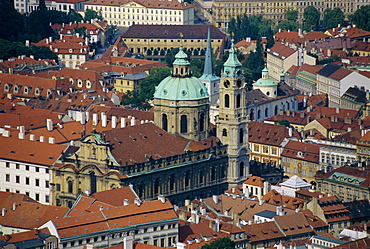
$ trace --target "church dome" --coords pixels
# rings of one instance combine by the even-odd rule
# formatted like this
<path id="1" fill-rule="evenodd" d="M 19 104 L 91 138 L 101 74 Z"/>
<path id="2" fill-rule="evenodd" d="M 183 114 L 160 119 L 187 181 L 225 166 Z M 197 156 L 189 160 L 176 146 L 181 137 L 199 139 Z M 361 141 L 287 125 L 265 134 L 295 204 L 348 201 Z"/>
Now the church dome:
<path id="1" fill-rule="evenodd" d="M 179 52 L 175 55 L 176 60 L 173 64 L 174 66 L 172 74 L 163 80 L 161 82 L 156 88 L 154 95 L 154 98 L 158 99 L 175 100 L 197 100 L 207 98 L 209 98 L 208 90 L 204 84 L 197 78 L 191 75 L 190 71 L 188 67 L 189 63 L 187 58 L 187 54 L 184 52 L 182 47 L 180 47 Z"/>
<path id="2" fill-rule="evenodd" d="M 254 83 L 253 84 L 254 87 L 269 87 L 279 85 L 276 83 L 271 79 L 269 77 L 267 68 L 265 67 L 262 71 L 262 78 L 259 79 Z"/>

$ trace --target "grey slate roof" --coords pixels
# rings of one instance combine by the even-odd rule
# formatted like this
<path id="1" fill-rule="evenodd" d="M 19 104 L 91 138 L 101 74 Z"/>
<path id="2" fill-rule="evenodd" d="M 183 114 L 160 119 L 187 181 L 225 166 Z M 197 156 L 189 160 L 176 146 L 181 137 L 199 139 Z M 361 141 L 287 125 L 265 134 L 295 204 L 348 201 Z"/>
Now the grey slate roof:
<path id="1" fill-rule="evenodd" d="M 123 78 L 123 79 L 128 80 L 139 80 L 147 78 L 148 76 L 146 72 L 138 72 L 140 73 L 130 74 L 126 74 Z"/>

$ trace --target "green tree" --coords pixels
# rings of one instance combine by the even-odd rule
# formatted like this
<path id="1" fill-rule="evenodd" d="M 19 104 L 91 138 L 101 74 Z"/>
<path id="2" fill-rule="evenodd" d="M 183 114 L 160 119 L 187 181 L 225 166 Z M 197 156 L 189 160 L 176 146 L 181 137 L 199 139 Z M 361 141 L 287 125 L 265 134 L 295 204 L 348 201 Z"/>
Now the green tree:
<path id="1" fill-rule="evenodd" d="M 252 83 L 257 80 L 261 78 L 261 73 L 264 67 L 264 62 L 263 57 L 262 46 L 260 42 L 260 39 L 257 40 L 257 45 L 256 52 L 252 52 L 245 60 L 242 64 L 244 68 L 243 69 L 245 76 L 245 80 L 247 84 L 247 88 L 250 89 L 252 88 Z"/>
<path id="2" fill-rule="evenodd" d="M 235 248 L 235 244 L 230 238 L 226 238 L 227 237 L 223 238 L 217 239 L 216 240 L 209 244 L 204 245 L 200 248 L 203 249 L 233 249 Z"/>
<path id="3" fill-rule="evenodd" d="M 139 95 L 136 91 L 129 91 L 124 95 L 123 95 L 122 99 L 121 104 L 125 106 L 126 105 L 134 105 L 138 106 L 143 107 L 143 104 Z"/>
<path id="4" fill-rule="evenodd" d="M 344 15 L 341 9 L 339 8 L 336 8 L 332 9 L 327 9 L 324 11 L 323 24 L 325 29 L 330 29 L 336 27 L 338 26 L 336 25 L 342 25 L 344 21 Z"/>
<path id="5" fill-rule="evenodd" d="M 337 56 L 332 56 L 334 57 L 330 57 L 319 61 L 317 61 L 317 65 L 323 65 L 334 62 L 339 61 L 341 61 L 341 58 Z"/>
<path id="6" fill-rule="evenodd" d="M 68 12 L 67 17 L 68 21 L 66 23 L 72 22 L 72 23 L 76 22 L 79 23 L 83 20 L 82 16 L 73 9 L 72 9 Z"/>
<path id="7" fill-rule="evenodd" d="M 319 23 L 320 19 L 320 12 L 316 8 L 312 6 L 309 6 L 304 9 L 304 17 L 303 30 L 307 31 L 314 30 L 318 30 Z"/>
<path id="8" fill-rule="evenodd" d="M 24 19 L 22 15 L 18 13 L 19 12 L 14 9 L 13 1 L 9 0 L 1 0 L 0 3 L 0 39 L 12 40 L 16 41 L 19 40 L 18 35 L 24 32 Z"/>
<path id="9" fill-rule="evenodd" d="M 359 28 L 368 31 L 370 31 L 370 5 L 365 5 L 367 6 L 361 6 L 361 8 L 355 11 L 354 14 L 349 16 L 349 20 Z"/>
<path id="10" fill-rule="evenodd" d="M 84 20 L 85 22 L 88 21 L 90 22 L 92 19 L 96 19 L 103 20 L 103 17 L 101 11 L 97 11 L 89 9 L 86 9 L 85 14 Z"/>
<path id="11" fill-rule="evenodd" d="M 282 120 L 278 120 L 277 124 L 280 125 L 286 126 L 287 127 L 291 127 L 291 123 L 286 119 L 280 119 Z"/>
<path id="12" fill-rule="evenodd" d="M 45 0 L 40 0 L 39 3 L 38 10 L 45 11 L 47 11 L 46 4 L 45 5 Z"/>
<path id="13" fill-rule="evenodd" d="M 149 76 L 143 80 L 140 84 L 141 88 L 140 95 L 139 97 L 141 102 L 148 102 L 148 101 L 153 99 L 153 97 L 155 90 L 155 86 L 156 86 L 164 79 L 169 76 L 171 72 L 171 68 L 153 68 L 150 72 Z"/>
<path id="14" fill-rule="evenodd" d="M 276 33 L 279 29 L 283 30 L 298 31 L 299 27 L 300 27 L 299 23 L 298 23 L 294 21 L 286 20 L 281 21 L 276 27 L 275 30 Z"/>
<path id="15" fill-rule="evenodd" d="M 285 20 L 292 21 L 296 22 L 298 19 L 298 11 L 296 10 L 289 10 L 285 12 L 284 17 L 285 15 Z"/>

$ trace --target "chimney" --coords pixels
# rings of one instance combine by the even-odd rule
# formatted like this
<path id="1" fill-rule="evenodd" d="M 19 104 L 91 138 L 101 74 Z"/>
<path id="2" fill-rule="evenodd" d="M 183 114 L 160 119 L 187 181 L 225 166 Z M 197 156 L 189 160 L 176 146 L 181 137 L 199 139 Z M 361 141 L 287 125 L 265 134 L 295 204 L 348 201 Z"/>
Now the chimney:
<path id="1" fill-rule="evenodd" d="M 53 123 L 52 119 L 46 119 L 46 123 L 47 129 L 49 132 L 53 130 Z"/>
<path id="2" fill-rule="evenodd" d="M 34 134 L 30 134 L 30 141 L 35 141 L 35 135 Z"/>
<path id="3" fill-rule="evenodd" d="M 347 131 L 350 132 L 352 131 L 352 128 L 350 127 L 348 127 Z"/>
<path id="4" fill-rule="evenodd" d="M 304 118 L 305 117 L 305 113 L 304 112 L 300 112 L 300 118 Z"/>
<path id="5" fill-rule="evenodd" d="M 25 127 L 24 126 L 20 126 L 19 128 L 19 132 L 18 137 L 20 139 L 24 139 L 25 137 Z"/>
<path id="6" fill-rule="evenodd" d="M 212 197 L 215 204 L 218 204 L 218 195 L 213 195 Z"/>
<path id="7" fill-rule="evenodd" d="M 338 107 L 336 107 L 336 113 L 339 114 L 340 112 L 340 108 Z"/>
<path id="8" fill-rule="evenodd" d="M 190 200 L 189 199 L 185 199 L 185 206 L 189 206 L 190 204 Z"/>
<path id="9" fill-rule="evenodd" d="M 82 125 L 84 125 L 86 122 L 86 117 L 85 113 L 82 112 L 81 114 L 80 123 Z"/>
<path id="10" fill-rule="evenodd" d="M 284 115 L 284 110 L 282 109 L 279 110 L 279 115 Z"/>
<path id="11" fill-rule="evenodd" d="M 103 112 L 101 113 L 102 127 L 106 127 L 107 125 L 107 114 L 106 116 L 105 112 Z"/>
<path id="12" fill-rule="evenodd" d="M 39 141 L 42 142 L 44 142 L 44 136 L 40 136 L 40 137 Z"/>
<path id="13" fill-rule="evenodd" d="M 259 201 L 259 205 L 262 206 L 264 202 L 264 200 L 260 199 Z"/>
<path id="14" fill-rule="evenodd" d="M 53 137 L 49 137 L 49 143 L 51 144 L 55 144 L 55 138 Z"/>
<path id="15" fill-rule="evenodd" d="M 98 125 L 98 114 L 97 113 L 93 113 L 93 125 L 96 126 Z"/>
<path id="16" fill-rule="evenodd" d="M 133 117 L 132 116 L 131 121 L 130 125 L 132 126 L 135 126 L 136 122 L 136 121 L 135 117 Z"/>
<path id="17" fill-rule="evenodd" d="M 134 201 L 134 203 L 138 206 L 142 205 L 141 204 L 140 200 L 138 199 L 140 198 L 135 198 Z"/>
<path id="18" fill-rule="evenodd" d="M 290 116 L 290 110 L 287 110 L 286 112 L 286 116 Z"/>
<path id="19" fill-rule="evenodd" d="M 3 130 L 3 132 L 2 136 L 6 137 L 10 137 L 10 131 L 8 130 Z"/>
<path id="20" fill-rule="evenodd" d="M 219 228 L 220 228 L 219 222 L 220 222 L 218 218 L 215 220 L 215 230 L 214 228 L 215 232 L 219 232 Z"/>
<path id="21" fill-rule="evenodd" d="M 334 115 L 332 115 L 331 118 L 331 122 L 338 122 L 338 116 Z"/>
<path id="22" fill-rule="evenodd" d="M 127 127 L 126 126 L 126 118 L 122 117 L 121 118 L 121 128 Z"/>
<path id="23" fill-rule="evenodd" d="M 133 237 L 131 236 L 126 236 L 128 237 L 124 237 L 123 242 L 124 242 L 123 249 L 133 249 Z"/>
<path id="24" fill-rule="evenodd" d="M 117 117 L 116 116 L 112 116 L 111 121 L 111 126 L 114 130 L 116 128 L 117 122 Z"/>
<path id="25" fill-rule="evenodd" d="M 315 119 L 320 119 L 321 118 L 321 114 L 320 113 L 316 113 L 315 115 Z"/>
<path id="26" fill-rule="evenodd" d="M 158 196 L 158 200 L 159 200 L 163 203 L 167 202 L 166 201 L 165 196 L 161 195 Z"/>
<path id="27" fill-rule="evenodd" d="M 276 215 L 279 216 L 280 216 L 281 210 L 282 210 L 282 206 L 276 206 Z"/>
<path id="28" fill-rule="evenodd" d="M 123 201 L 123 205 L 126 206 L 130 204 L 129 200 L 128 199 L 124 199 Z"/>
<path id="29" fill-rule="evenodd" d="M 15 203 L 13 203 L 12 210 L 16 210 L 17 204 Z"/>
<path id="30" fill-rule="evenodd" d="M 2 214 L 1 212 L 2 217 L 5 216 L 6 212 L 6 208 L 2 208 Z"/>
<path id="31" fill-rule="evenodd" d="M 88 112 L 85 113 L 86 117 L 86 122 L 89 121 L 90 117 L 90 113 Z"/>
<path id="32" fill-rule="evenodd" d="M 186 244 L 181 242 L 177 242 L 176 245 L 176 249 L 186 249 Z"/>
<path id="33" fill-rule="evenodd" d="M 293 131 L 291 126 L 290 128 L 289 126 L 288 130 L 289 134 L 289 137 L 292 137 L 293 136 L 292 131 Z"/>

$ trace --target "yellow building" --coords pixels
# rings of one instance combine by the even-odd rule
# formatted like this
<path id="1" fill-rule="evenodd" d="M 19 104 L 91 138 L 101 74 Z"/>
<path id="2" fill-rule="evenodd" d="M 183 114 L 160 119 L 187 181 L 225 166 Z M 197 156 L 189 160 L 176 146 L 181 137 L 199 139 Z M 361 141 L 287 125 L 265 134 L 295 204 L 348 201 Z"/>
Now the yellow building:
<path id="1" fill-rule="evenodd" d="M 284 13 L 289 10 L 298 10 L 298 19 L 300 23 L 303 19 L 304 9 L 309 6 L 312 6 L 316 8 L 323 14 L 325 9 L 329 8 L 331 9 L 339 7 L 343 12 L 346 19 L 358 9 L 362 6 L 369 4 L 366 2 L 354 2 L 347 0 L 341 0 L 333 2 L 331 1 L 307 0 L 300 1 L 296 0 L 292 1 L 282 0 L 275 1 L 271 0 L 261 2 L 252 0 L 243 1 L 237 0 L 212 0 L 211 4 L 204 0 L 196 0 L 194 5 L 201 7 L 201 11 L 206 16 L 212 15 L 212 19 L 211 22 L 218 27 L 227 27 L 227 26 L 231 19 L 244 14 L 251 15 L 261 15 L 266 19 L 271 19 L 277 22 L 284 19 Z"/>
<path id="2" fill-rule="evenodd" d="M 84 5 L 84 11 L 88 9 L 101 12 L 103 17 L 110 25 L 125 26 L 130 26 L 136 24 L 154 24 L 183 25 L 194 24 L 194 6 L 182 1 L 160 0 L 146 1 L 142 0 L 136 1 L 104 0 L 89 0 Z"/>
<path id="3" fill-rule="evenodd" d="M 281 155 L 282 149 L 281 144 L 285 138 L 292 137 L 287 127 L 280 125 L 271 124 L 253 121 L 250 121 L 249 128 L 249 141 L 251 154 L 249 159 L 264 163 L 270 163 L 279 167 L 281 163 Z"/>
<path id="4" fill-rule="evenodd" d="M 290 140 L 285 146 L 282 152 L 282 161 L 281 165 L 284 169 L 286 175 L 290 177 L 296 175 L 305 180 L 309 182 L 315 181 L 314 174 L 319 170 L 320 156 L 320 149 L 319 145 L 306 143 Z"/>
<path id="5" fill-rule="evenodd" d="M 141 89 L 140 82 L 145 79 L 148 75 L 146 72 L 142 72 L 138 73 L 132 74 L 127 74 L 121 77 L 117 78 L 114 79 L 114 87 L 116 91 L 121 92 L 135 91 L 140 92 Z"/>
<path id="6" fill-rule="evenodd" d="M 205 25 L 170 25 L 166 26 L 160 25 L 132 25 L 126 32 L 122 34 L 122 40 L 132 53 L 143 54 L 146 56 L 160 55 L 164 56 L 168 52 L 174 48 L 181 46 L 186 50 L 190 50 L 193 55 L 205 55 L 207 40 L 208 27 L 210 27 L 210 31 L 212 48 L 212 54 L 219 51 L 223 51 L 227 38 L 226 34 L 223 33 L 213 26 Z"/>

